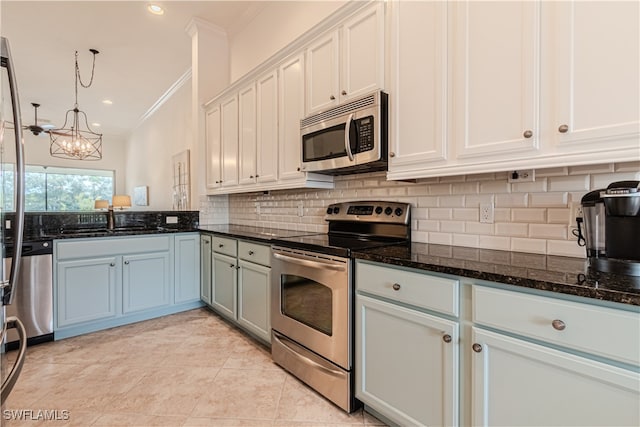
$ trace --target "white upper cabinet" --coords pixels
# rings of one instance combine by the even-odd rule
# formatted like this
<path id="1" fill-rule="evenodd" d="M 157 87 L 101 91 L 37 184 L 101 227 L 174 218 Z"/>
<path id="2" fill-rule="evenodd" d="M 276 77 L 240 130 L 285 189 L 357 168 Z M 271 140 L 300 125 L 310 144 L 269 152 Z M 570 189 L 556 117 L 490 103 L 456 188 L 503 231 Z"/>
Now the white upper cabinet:
<path id="1" fill-rule="evenodd" d="M 304 55 L 300 54 L 292 57 L 282 63 L 279 68 L 280 81 L 278 103 L 279 101 L 279 178 L 283 180 L 302 179 L 305 173 L 301 171 L 301 148 L 300 121 L 304 116 Z"/>
<path id="2" fill-rule="evenodd" d="M 206 185 L 207 189 L 215 189 L 220 187 L 221 177 L 221 113 L 220 106 L 218 103 L 206 112 L 205 125 L 205 139 L 206 143 L 205 147 L 206 163 Z"/>
<path id="3" fill-rule="evenodd" d="M 239 176 L 238 181 L 240 185 L 252 184 L 256 183 L 256 85 L 253 83 L 240 90 L 238 95 L 239 101 L 238 123 L 239 129 L 238 153 L 239 157 Z"/>
<path id="4" fill-rule="evenodd" d="M 640 6 L 638 2 L 609 1 L 587 2 L 545 2 L 542 7 L 548 7 L 557 38 L 552 45 L 554 49 L 549 62 L 556 65 L 550 73 L 550 98 L 556 108 L 550 111 L 549 127 L 551 140 L 555 143 L 554 149 L 561 153 L 580 151 L 588 156 L 610 156 L 610 151 L 635 149 L 635 156 L 638 157 L 640 121 Z"/>
<path id="5" fill-rule="evenodd" d="M 452 41 L 452 93 L 453 97 L 452 138 L 453 155 L 459 159 L 487 156 L 508 158 L 522 156 L 524 152 L 534 152 L 538 147 L 540 138 L 538 101 L 540 93 L 539 75 L 540 63 L 540 3 L 527 1 L 491 2 L 461 1 L 451 3 L 453 24 Z"/>
<path id="6" fill-rule="evenodd" d="M 383 87 L 384 79 L 384 3 L 375 3 L 374 5 L 359 12 L 344 22 L 339 28 L 324 35 L 312 42 L 306 49 L 306 111 L 307 115 L 320 111 L 352 98 Z"/>
<path id="7" fill-rule="evenodd" d="M 234 94 L 221 102 L 221 121 L 222 125 L 221 130 L 222 152 L 222 175 L 221 186 L 224 187 L 234 186 L 238 184 L 238 95 Z"/>
<path id="8" fill-rule="evenodd" d="M 391 85 L 389 89 L 390 132 L 389 137 L 389 176 L 392 180 L 395 174 L 413 170 L 420 170 L 430 164 L 443 164 L 447 157 L 446 146 L 447 124 L 447 7 L 445 2 L 409 2 L 402 1 L 391 3 L 390 60 L 395 66 L 391 67 L 390 74 Z"/>
<path id="9" fill-rule="evenodd" d="M 260 183 L 277 181 L 278 175 L 278 77 L 277 70 L 273 70 L 257 80 L 257 150 L 256 181 Z"/>

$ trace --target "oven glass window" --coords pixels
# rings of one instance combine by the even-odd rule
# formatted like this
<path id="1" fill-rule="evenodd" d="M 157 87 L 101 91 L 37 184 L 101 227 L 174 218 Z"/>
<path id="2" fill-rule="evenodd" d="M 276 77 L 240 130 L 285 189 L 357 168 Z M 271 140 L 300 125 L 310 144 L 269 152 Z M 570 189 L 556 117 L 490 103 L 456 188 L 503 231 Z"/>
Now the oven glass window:
<path id="1" fill-rule="evenodd" d="M 295 275 L 282 274 L 281 278 L 282 286 L 282 296 L 281 307 L 283 314 L 300 322 L 325 334 L 331 336 L 332 334 L 332 290 L 329 288 L 313 280 Z"/>

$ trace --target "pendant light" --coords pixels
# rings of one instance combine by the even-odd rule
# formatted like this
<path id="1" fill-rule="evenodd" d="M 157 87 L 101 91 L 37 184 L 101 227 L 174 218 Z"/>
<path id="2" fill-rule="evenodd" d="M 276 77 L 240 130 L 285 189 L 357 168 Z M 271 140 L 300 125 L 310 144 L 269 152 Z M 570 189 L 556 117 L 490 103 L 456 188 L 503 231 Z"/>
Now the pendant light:
<path id="1" fill-rule="evenodd" d="M 94 76 L 95 66 L 95 56 L 100 52 L 94 49 L 89 49 L 93 56 L 93 63 L 90 82 L 85 85 L 81 80 L 78 62 L 78 51 L 75 52 L 75 101 L 74 108 L 66 112 L 64 125 L 60 128 L 49 131 L 50 137 L 50 152 L 51 156 L 59 158 L 79 160 L 100 160 L 102 157 L 102 135 L 93 131 L 89 126 L 86 114 L 78 108 L 78 82 L 84 88 L 89 88 L 92 84 Z"/>

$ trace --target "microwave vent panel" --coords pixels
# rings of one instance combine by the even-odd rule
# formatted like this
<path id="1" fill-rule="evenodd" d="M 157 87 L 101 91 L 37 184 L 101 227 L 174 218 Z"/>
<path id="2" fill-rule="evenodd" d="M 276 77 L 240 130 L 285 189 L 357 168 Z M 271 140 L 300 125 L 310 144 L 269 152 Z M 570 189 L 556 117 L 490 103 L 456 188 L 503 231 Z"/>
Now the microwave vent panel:
<path id="1" fill-rule="evenodd" d="M 372 106 L 376 105 L 376 94 L 370 94 L 370 95 L 360 98 L 348 103 L 336 107 L 301 120 L 301 128 L 305 128 L 305 127 L 338 117 Z"/>

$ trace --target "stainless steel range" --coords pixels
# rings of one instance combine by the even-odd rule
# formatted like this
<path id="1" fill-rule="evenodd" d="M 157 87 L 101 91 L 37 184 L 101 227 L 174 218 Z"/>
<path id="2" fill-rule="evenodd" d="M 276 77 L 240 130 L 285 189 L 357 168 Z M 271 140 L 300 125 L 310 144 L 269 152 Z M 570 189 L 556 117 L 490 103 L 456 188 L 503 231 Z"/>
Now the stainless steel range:
<path id="1" fill-rule="evenodd" d="M 325 219 L 329 224 L 329 233 L 294 237 L 273 240 L 272 261 L 271 317 L 272 333 L 272 356 L 274 361 L 322 394 L 347 412 L 355 410 L 358 405 L 353 392 L 353 354 L 354 326 L 353 312 L 354 296 L 352 251 L 388 245 L 408 244 L 410 240 L 410 205 L 405 203 L 364 201 L 333 204 L 327 208 Z"/>

